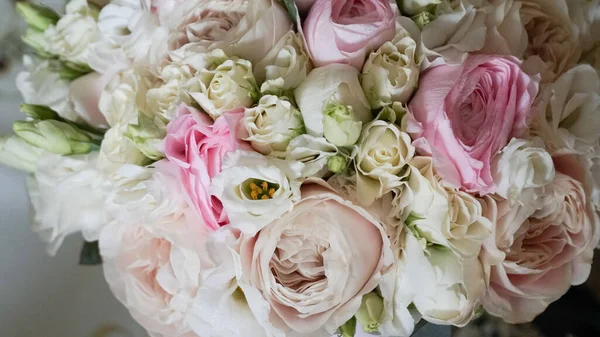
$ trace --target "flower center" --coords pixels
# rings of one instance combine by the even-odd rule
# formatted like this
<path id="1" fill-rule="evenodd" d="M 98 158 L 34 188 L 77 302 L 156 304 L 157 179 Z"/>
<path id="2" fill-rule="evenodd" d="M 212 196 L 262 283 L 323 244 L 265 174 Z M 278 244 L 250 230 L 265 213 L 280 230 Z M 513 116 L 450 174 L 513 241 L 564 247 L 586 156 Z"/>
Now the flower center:
<path id="1" fill-rule="evenodd" d="M 249 199 L 256 200 L 263 200 L 272 199 L 275 193 L 279 188 L 279 184 L 269 182 L 264 180 L 256 179 L 250 179 L 244 183 L 244 191 L 246 195 Z"/>

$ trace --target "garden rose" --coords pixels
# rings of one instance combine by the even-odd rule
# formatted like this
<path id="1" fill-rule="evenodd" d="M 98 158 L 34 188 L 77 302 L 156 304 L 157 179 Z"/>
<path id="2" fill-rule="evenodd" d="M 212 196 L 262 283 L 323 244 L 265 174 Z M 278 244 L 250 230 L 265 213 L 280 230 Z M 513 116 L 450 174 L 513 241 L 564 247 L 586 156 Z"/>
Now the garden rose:
<path id="1" fill-rule="evenodd" d="M 593 153 L 599 142 L 600 117 L 600 77 L 594 68 L 588 65 L 578 65 L 562 75 L 554 82 L 543 87 L 539 98 L 535 105 L 538 115 L 532 126 L 533 132 L 541 137 L 551 153 L 562 150 L 574 151 L 589 155 Z"/>
<path id="2" fill-rule="evenodd" d="M 167 159 L 179 167 L 181 171 L 181 183 L 188 196 L 190 204 L 197 210 L 203 220 L 206 227 L 213 230 L 228 223 L 227 216 L 220 201 L 209 194 L 209 187 L 213 178 L 221 172 L 222 161 L 227 153 L 236 149 L 238 145 L 231 132 L 225 117 L 219 117 L 213 124 L 210 117 L 191 107 L 180 105 L 177 110 L 178 117 L 168 125 L 165 141 L 165 154 Z"/>
<path id="3" fill-rule="evenodd" d="M 243 235 L 240 251 L 240 257 L 243 273 L 239 282 L 251 308 L 269 336 L 293 334 L 297 336 L 330 336 L 358 311 L 363 296 L 376 288 L 383 274 L 387 273 L 394 262 L 389 241 L 379 220 L 365 210 L 346 200 L 320 180 L 304 183 L 301 197 L 290 210 L 266 226 L 253 237 Z M 361 244 L 368 241 L 369 245 Z"/>
<path id="4" fill-rule="evenodd" d="M 389 41 L 394 37 L 396 12 L 390 5 L 389 0 L 368 0 L 364 1 L 350 0 L 317 0 L 313 5 L 303 25 L 308 49 L 316 66 L 319 67 L 333 63 L 349 64 L 357 69 L 361 70 L 368 53 L 381 46 L 384 42 Z"/>
<path id="5" fill-rule="evenodd" d="M 415 147 L 426 154 L 431 152 L 436 170 L 443 180 L 451 186 L 470 192 L 485 194 L 494 192 L 496 187 L 492 178 L 490 167 L 491 160 L 508 142 L 511 137 L 518 137 L 526 130 L 532 114 L 531 106 L 538 91 L 538 81 L 522 72 L 516 59 L 481 55 L 472 55 L 460 66 L 441 65 L 434 67 L 422 76 L 419 88 L 409 106 L 410 115 L 408 129 L 413 137 Z"/>
<path id="6" fill-rule="evenodd" d="M 316 176 L 321 177 L 327 172 L 328 172 L 326 166 L 328 159 L 334 156 L 338 153 L 337 147 L 328 142 L 325 138 L 321 137 L 319 138 L 306 134 L 304 134 L 292 139 L 289 144 L 286 152 L 286 160 L 298 161 L 304 164 L 304 167 L 302 171 L 302 177 Z"/>
<path id="7" fill-rule="evenodd" d="M 521 323 L 531 321 L 551 303 L 566 293 L 570 286 L 583 283 L 589 275 L 593 253 L 599 238 L 599 220 L 591 202 L 586 169 L 572 154 L 554 158 L 557 171 L 554 181 L 542 188 L 536 189 L 525 195 L 519 204 L 511 207 L 507 201 L 495 201 L 489 198 L 486 207 L 492 209 L 489 214 L 494 214 L 491 220 L 497 224 L 492 236 L 485 242 L 481 257 L 484 267 L 488 289 L 483 301 L 485 309 L 492 314 L 498 316 L 511 323 Z"/>
<path id="8" fill-rule="evenodd" d="M 580 37 L 577 27 L 571 20 L 567 0 L 546 1 L 542 0 L 522 0 L 520 10 L 522 21 L 528 36 L 528 44 L 524 55 L 526 59 L 525 68 L 532 74 L 541 73 L 543 83 L 551 82 L 575 65 L 577 64 L 582 52 Z"/>

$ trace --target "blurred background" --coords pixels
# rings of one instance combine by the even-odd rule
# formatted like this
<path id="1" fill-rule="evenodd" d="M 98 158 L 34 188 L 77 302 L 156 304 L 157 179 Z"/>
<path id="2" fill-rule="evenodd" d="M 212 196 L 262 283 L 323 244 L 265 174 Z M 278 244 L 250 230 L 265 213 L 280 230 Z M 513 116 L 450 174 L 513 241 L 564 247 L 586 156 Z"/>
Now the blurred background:
<path id="1" fill-rule="evenodd" d="M 82 237 L 72 236 L 67 239 L 55 257 L 47 256 L 44 246 L 30 229 L 29 204 L 25 187 L 25 174 L 0 166 L 0 337 L 145 337 L 145 333 L 130 317 L 128 313 L 111 294 L 104 279 L 101 267 L 78 267 L 79 252 L 82 244 Z M 597 256 L 590 280 L 583 286 L 574 288 L 532 324 L 514 326 L 504 323 L 500 320 L 484 315 L 465 328 L 453 330 L 452 336 L 463 337 L 600 337 L 600 256 Z M 23 117 L 19 109 L 21 98 L 14 84 L 15 78 L 21 67 L 21 59 L 25 49 L 19 40 L 24 24 L 14 11 L 14 0 L 0 0 L 0 135 L 10 134 L 12 122 Z M 425 327 L 418 333 L 418 337 L 438 337 L 447 336 L 448 332 Z M 65 6 L 63 0 L 47 0 L 41 2 L 58 10 Z"/>

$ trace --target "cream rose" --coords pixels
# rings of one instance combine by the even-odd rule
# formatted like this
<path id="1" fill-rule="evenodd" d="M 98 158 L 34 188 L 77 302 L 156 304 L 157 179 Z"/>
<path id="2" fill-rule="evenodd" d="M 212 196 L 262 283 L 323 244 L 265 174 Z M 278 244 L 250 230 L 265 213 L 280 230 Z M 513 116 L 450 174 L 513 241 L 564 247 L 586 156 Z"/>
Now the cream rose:
<path id="1" fill-rule="evenodd" d="M 424 25 L 421 37 L 425 54 L 429 62 L 433 62 L 436 58 L 441 57 L 446 62 L 454 64 L 461 63 L 468 53 L 479 53 L 505 55 L 511 55 L 521 58 L 527 46 L 527 37 L 521 22 L 520 12 L 521 2 L 513 0 L 503 1 L 477 0 L 462 0 L 460 1 L 443 1 L 438 4 L 433 14 L 427 14 L 422 17 L 427 20 L 420 22 Z"/>
<path id="2" fill-rule="evenodd" d="M 376 288 L 383 274 L 387 273 L 394 262 L 388 239 L 380 221 L 365 210 L 346 200 L 321 181 L 306 182 L 302 187 L 302 196 L 289 211 L 266 226 L 253 237 L 243 235 L 240 252 L 240 257 L 243 273 L 238 281 L 247 298 L 250 306 L 261 324 L 266 327 L 268 336 L 282 336 L 292 333 L 298 336 L 330 336 L 358 311 L 363 296 Z M 364 242 L 371 243 L 365 247 Z"/>
<path id="3" fill-rule="evenodd" d="M 243 139 L 250 142 L 254 149 L 263 154 L 282 158 L 286 156 L 286 151 L 290 141 L 304 132 L 304 127 L 301 114 L 290 102 L 271 95 L 266 95 L 261 98 L 257 106 L 253 108 L 245 109 L 241 122 L 248 135 L 243 135 Z"/>
<path id="4" fill-rule="evenodd" d="M 567 155 L 554 158 L 557 170 L 554 181 L 542 188 L 536 189 L 524 196 L 520 203 L 512 207 L 505 201 L 488 200 L 486 207 L 490 209 L 489 213 L 495 215 L 492 219 L 496 224 L 494 234 L 486 241 L 481 257 L 484 266 L 488 291 L 483 300 L 484 306 L 489 313 L 498 316 L 511 323 L 521 323 L 531 321 L 551 303 L 561 297 L 571 286 L 583 283 L 589 275 L 594 249 L 598 243 L 599 233 L 599 220 L 591 202 L 586 169 L 575 156 Z"/>
<path id="5" fill-rule="evenodd" d="M 100 39 L 100 32 L 97 25 L 96 20 L 98 16 L 98 9 L 93 5 L 90 6 L 86 0 L 72 0 L 66 7 L 66 15 L 61 18 L 55 26 L 51 26 L 44 32 L 45 36 L 49 41 L 47 51 L 52 54 L 57 55 L 62 59 L 66 61 L 78 64 L 87 65 L 87 59 L 90 49 L 90 45 Z"/>
<path id="6" fill-rule="evenodd" d="M 145 155 L 141 152 L 131 140 L 125 137 L 127 125 L 116 124 L 106 132 L 101 144 L 98 160 L 98 167 L 107 172 L 113 172 L 118 170 L 122 165 L 127 164 L 141 165 L 146 164 L 148 160 Z"/>
<path id="7" fill-rule="evenodd" d="M 417 87 L 421 62 L 422 58 L 417 49 L 417 44 L 408 31 L 401 27 L 400 28 L 393 40 L 385 43 L 377 50 L 370 54 L 363 68 L 361 82 L 363 88 L 372 108 L 378 108 L 384 105 L 394 102 L 407 103 L 414 91 Z"/>
<path id="8" fill-rule="evenodd" d="M 98 105 L 101 112 L 106 119 L 109 125 L 135 123 L 137 120 L 138 110 L 146 110 L 146 94 L 153 82 L 151 77 L 134 68 L 121 71 L 116 73 L 101 93 Z"/>
<path id="9" fill-rule="evenodd" d="M 199 91 L 189 93 L 208 114 L 215 119 L 227 111 L 242 107 L 251 107 L 255 101 L 258 90 L 256 82 L 252 73 L 252 64 L 248 61 L 234 57 L 230 58 L 221 50 L 216 50 L 205 56 L 205 62 L 208 67 L 199 71 L 196 76 L 199 80 Z"/>
<path id="10" fill-rule="evenodd" d="M 307 52 L 300 34 L 290 30 L 264 58 L 254 65 L 254 73 L 258 83 L 262 83 L 265 81 L 272 81 L 280 78 L 284 81 L 281 89 L 287 90 L 297 88 L 306 78 L 308 73 L 312 70 L 313 66 Z"/>
<path id="11" fill-rule="evenodd" d="M 551 182 L 554 178 L 555 171 L 554 164 L 550 155 L 545 149 L 543 142 L 538 138 L 527 140 L 513 138 L 509 143 L 495 158 L 492 164 L 492 170 L 494 179 L 497 189 L 495 193 L 503 198 L 508 199 L 510 204 L 514 205 L 522 195 L 523 191 L 527 189 L 541 187 Z"/>
<path id="12" fill-rule="evenodd" d="M 291 209 L 299 194 L 299 182 L 295 180 L 299 178 L 302 167 L 301 163 L 289 163 L 273 158 L 263 156 L 257 153 L 238 150 L 229 152 L 224 159 L 221 172 L 213 178 L 210 188 L 210 193 L 220 200 L 232 226 L 249 235 L 253 235 L 266 225 Z"/>
<path id="13" fill-rule="evenodd" d="M 180 81 L 176 80 L 172 80 L 156 88 L 149 89 L 146 94 L 146 99 L 147 113 L 151 116 L 160 118 L 164 121 L 167 122 L 174 118 L 176 109 L 181 103 L 191 104 L 191 98 L 187 92 L 186 92 L 184 84 Z"/>
<path id="14" fill-rule="evenodd" d="M 548 1 L 542 0 L 521 0 L 522 5 L 520 10 L 522 21 L 528 36 L 529 41 L 524 55 L 526 60 L 523 68 L 532 74 L 541 73 L 543 83 L 551 82 L 577 64 L 582 52 L 579 34 L 569 15 L 567 0 Z"/>
<path id="15" fill-rule="evenodd" d="M 415 149 L 411 144 L 410 136 L 402 131 L 395 125 L 384 121 L 377 120 L 365 125 L 358 143 L 358 152 L 354 162 L 356 167 L 358 195 L 360 203 L 364 205 L 369 205 L 376 199 L 396 188 L 402 184 L 403 173 L 407 174 L 408 170 L 402 171 L 415 154 Z"/>
<path id="16" fill-rule="evenodd" d="M 578 65 L 559 77 L 554 83 L 544 86 L 536 104 L 537 116 L 532 127 L 535 133 L 543 139 L 550 153 L 565 149 L 586 154 L 592 153 L 600 138 L 598 131 L 600 127 L 600 120 L 598 116 L 600 112 L 600 76 L 590 65 Z"/>

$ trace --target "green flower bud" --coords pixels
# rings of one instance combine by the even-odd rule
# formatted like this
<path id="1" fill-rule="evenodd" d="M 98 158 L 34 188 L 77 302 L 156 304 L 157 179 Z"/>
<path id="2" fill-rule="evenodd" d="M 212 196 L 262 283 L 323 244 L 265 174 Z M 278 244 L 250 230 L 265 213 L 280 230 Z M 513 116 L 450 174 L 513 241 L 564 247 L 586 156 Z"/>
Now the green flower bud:
<path id="1" fill-rule="evenodd" d="M 23 104 L 20 106 L 20 110 L 25 113 L 32 118 L 39 120 L 58 119 L 58 114 L 53 110 L 47 106 L 30 104 Z"/>
<path id="2" fill-rule="evenodd" d="M 20 170 L 32 173 L 35 172 L 38 163 L 41 157 L 47 152 L 26 142 L 22 139 L 16 136 L 9 137 L 0 137 L 0 164 Z"/>
<path id="3" fill-rule="evenodd" d="M 356 332 L 356 319 L 357 318 L 353 317 L 352 318 L 339 328 L 339 334 L 343 337 L 354 337 L 354 336 Z"/>
<path id="4" fill-rule="evenodd" d="M 383 300 L 376 292 L 372 292 L 363 296 L 361 306 L 358 311 L 356 315 L 357 320 L 361 323 L 365 332 L 369 333 L 378 331 L 380 323 L 378 322 L 381 320 L 383 313 Z"/>
<path id="5" fill-rule="evenodd" d="M 323 112 L 323 130 L 325 138 L 331 143 L 337 146 L 347 146 L 355 144 L 360 135 L 362 127 L 362 122 L 356 120 L 355 114 L 350 106 L 343 105 L 332 100 L 326 106 Z"/>
<path id="6" fill-rule="evenodd" d="M 18 121 L 13 124 L 13 129 L 16 134 L 28 143 L 50 152 L 63 155 L 80 154 L 88 153 L 98 145 L 92 138 L 82 131 L 69 124 L 53 120 L 38 120 L 36 121 Z"/>
<path id="7" fill-rule="evenodd" d="M 336 155 L 329 158 L 328 157 L 327 163 L 328 169 L 332 172 L 338 174 L 342 173 L 347 167 L 348 163 L 348 158 L 345 157 L 341 155 Z"/>
<path id="8" fill-rule="evenodd" d="M 46 51 L 46 46 L 48 45 L 48 41 L 47 41 L 43 31 L 39 31 L 35 29 L 29 28 L 26 32 L 22 37 L 23 42 L 31 47 L 35 52 L 39 56 L 43 58 L 54 58 L 55 56 L 51 54 Z"/>
<path id="9" fill-rule="evenodd" d="M 55 25 L 58 21 L 60 19 L 60 15 L 50 8 L 43 5 L 30 3 L 28 2 L 18 1 L 16 4 L 16 10 L 23 18 L 27 22 L 30 27 L 36 29 L 40 31 L 44 31 L 51 25 Z"/>
<path id="10" fill-rule="evenodd" d="M 159 160 L 165 157 L 157 148 L 157 146 L 164 138 L 166 134 L 164 130 L 159 127 L 151 118 L 142 113 L 139 113 L 137 125 L 131 124 L 129 125 L 125 136 L 130 139 L 145 156 L 154 160 Z"/>

